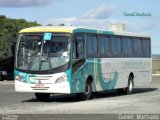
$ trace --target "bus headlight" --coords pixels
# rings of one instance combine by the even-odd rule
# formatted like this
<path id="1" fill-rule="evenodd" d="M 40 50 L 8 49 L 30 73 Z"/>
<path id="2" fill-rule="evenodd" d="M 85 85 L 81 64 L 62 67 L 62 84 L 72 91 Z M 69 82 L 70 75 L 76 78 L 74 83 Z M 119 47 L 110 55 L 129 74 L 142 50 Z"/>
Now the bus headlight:
<path id="1" fill-rule="evenodd" d="M 60 77 L 56 80 L 55 84 L 56 83 L 66 82 L 67 80 L 67 75 L 65 75 Z"/>
<path id="2" fill-rule="evenodd" d="M 16 80 L 23 82 L 24 82 L 24 80 L 22 76 L 18 75 L 15 77 L 15 81 Z"/>

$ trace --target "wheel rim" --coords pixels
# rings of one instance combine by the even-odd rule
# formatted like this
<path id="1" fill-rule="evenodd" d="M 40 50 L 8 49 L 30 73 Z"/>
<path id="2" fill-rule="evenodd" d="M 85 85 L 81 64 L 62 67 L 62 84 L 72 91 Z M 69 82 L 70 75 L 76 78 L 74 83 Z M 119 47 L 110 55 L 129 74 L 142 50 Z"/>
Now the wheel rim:
<path id="1" fill-rule="evenodd" d="M 132 80 L 131 82 L 130 80 L 129 87 L 129 91 L 131 92 L 133 88 Z"/>
<path id="2" fill-rule="evenodd" d="M 90 89 L 91 89 L 89 84 L 86 84 L 85 93 L 86 95 L 90 94 Z"/>

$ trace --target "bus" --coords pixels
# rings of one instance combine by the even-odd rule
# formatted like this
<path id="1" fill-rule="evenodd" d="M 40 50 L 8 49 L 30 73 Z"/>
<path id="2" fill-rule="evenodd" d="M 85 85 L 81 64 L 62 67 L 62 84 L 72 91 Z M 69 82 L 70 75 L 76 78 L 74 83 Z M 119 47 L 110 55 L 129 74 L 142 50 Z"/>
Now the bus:
<path id="1" fill-rule="evenodd" d="M 152 62 L 151 53 L 151 40 L 150 36 L 143 34 L 138 33 L 122 32 L 118 32 L 106 30 L 96 29 L 86 27 L 46 26 L 41 26 L 39 27 L 33 27 L 24 29 L 19 32 L 19 36 L 16 47 L 15 64 L 14 74 L 15 76 L 15 91 L 20 92 L 30 92 L 35 93 L 36 98 L 41 101 L 47 101 L 50 97 L 51 94 L 76 94 L 78 98 L 83 100 L 87 100 L 91 98 L 94 92 L 104 91 L 109 90 L 116 89 L 119 93 L 124 94 L 131 94 L 134 87 L 150 85 L 151 79 Z"/>

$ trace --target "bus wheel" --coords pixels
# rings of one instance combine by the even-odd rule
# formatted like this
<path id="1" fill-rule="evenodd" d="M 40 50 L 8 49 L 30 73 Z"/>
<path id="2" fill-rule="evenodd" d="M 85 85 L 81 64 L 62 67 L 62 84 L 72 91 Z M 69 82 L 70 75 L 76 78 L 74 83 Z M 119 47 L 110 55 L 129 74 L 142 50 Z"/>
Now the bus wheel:
<path id="1" fill-rule="evenodd" d="M 123 95 L 132 94 L 133 90 L 133 78 L 131 76 L 128 81 L 128 86 L 126 88 L 122 88 L 118 89 L 117 90 L 118 93 Z"/>
<path id="2" fill-rule="evenodd" d="M 85 87 L 85 92 L 83 93 L 78 93 L 77 95 L 78 99 L 83 100 L 87 100 L 91 99 L 92 95 L 92 82 L 91 81 L 87 81 Z"/>
<path id="3" fill-rule="evenodd" d="M 50 97 L 50 93 L 35 93 L 35 95 L 37 99 L 37 100 L 42 101 L 48 101 L 48 100 Z"/>
<path id="4" fill-rule="evenodd" d="M 134 87 L 133 82 L 133 78 L 131 76 L 128 81 L 128 85 L 126 89 L 125 87 L 125 94 L 132 94 L 133 92 L 133 85 Z"/>

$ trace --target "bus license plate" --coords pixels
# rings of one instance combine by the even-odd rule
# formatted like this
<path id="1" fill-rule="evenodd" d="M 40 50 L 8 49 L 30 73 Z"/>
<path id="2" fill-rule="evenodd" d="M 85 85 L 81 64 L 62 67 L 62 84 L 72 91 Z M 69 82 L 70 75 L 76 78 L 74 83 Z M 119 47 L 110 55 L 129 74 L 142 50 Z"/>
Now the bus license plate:
<path id="1" fill-rule="evenodd" d="M 37 84 L 36 83 L 35 88 L 44 88 L 44 84 Z"/>

